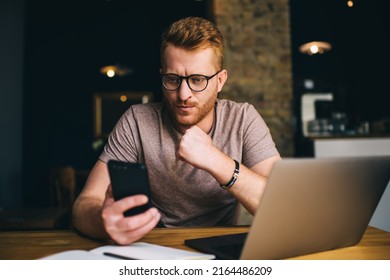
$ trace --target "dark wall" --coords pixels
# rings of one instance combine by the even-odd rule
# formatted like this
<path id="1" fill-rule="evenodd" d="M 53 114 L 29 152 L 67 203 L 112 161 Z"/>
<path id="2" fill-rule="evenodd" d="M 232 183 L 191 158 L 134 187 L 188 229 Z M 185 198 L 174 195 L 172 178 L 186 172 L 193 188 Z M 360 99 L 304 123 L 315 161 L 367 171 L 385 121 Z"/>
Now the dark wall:
<path id="1" fill-rule="evenodd" d="M 93 137 L 93 117 L 92 100 L 94 92 L 129 91 L 153 91 L 155 101 L 161 100 L 159 73 L 159 52 L 160 34 L 171 21 L 186 16 L 198 16 L 209 17 L 209 1 L 180 0 L 156 1 L 68 1 L 40 1 L 26 2 L 25 73 L 23 146 L 24 186 L 24 203 L 26 207 L 46 206 L 48 202 L 47 181 L 47 171 L 50 166 L 71 165 L 80 170 L 89 170 L 97 159 L 100 151 L 92 149 Z M 118 63 L 133 68 L 133 74 L 125 77 L 115 77 L 110 79 L 100 74 L 99 69 L 104 65 Z"/>
<path id="2" fill-rule="evenodd" d="M 23 83 L 23 30 L 23 12 L 24 0 L 16 0 L 14 1 L 0 1 L 0 150 L 1 159 L 0 164 L 0 210 L 5 209 L 20 207 L 22 203 L 21 195 L 22 191 L 22 105 Z"/>

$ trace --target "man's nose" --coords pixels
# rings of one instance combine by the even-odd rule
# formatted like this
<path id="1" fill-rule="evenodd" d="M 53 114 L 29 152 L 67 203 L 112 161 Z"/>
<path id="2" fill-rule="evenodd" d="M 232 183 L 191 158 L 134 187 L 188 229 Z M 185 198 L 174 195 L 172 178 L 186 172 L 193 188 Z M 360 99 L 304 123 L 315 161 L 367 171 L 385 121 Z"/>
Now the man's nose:
<path id="1" fill-rule="evenodd" d="M 188 99 L 192 97 L 193 94 L 191 89 L 190 89 L 188 85 L 187 80 L 183 79 L 181 84 L 179 88 L 178 89 L 178 98 L 182 101 L 188 100 Z"/>

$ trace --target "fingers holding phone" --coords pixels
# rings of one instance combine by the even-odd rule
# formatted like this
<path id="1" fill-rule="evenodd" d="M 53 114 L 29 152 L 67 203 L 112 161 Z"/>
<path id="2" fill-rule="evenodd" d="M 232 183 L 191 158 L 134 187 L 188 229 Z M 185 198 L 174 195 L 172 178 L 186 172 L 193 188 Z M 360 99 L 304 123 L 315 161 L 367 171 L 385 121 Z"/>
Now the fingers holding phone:
<path id="1" fill-rule="evenodd" d="M 111 203 L 109 202 L 103 206 L 102 217 L 105 229 L 112 239 L 117 243 L 123 245 L 129 244 L 138 240 L 155 227 L 160 219 L 160 214 L 154 206 L 142 213 L 126 217 L 124 214 L 125 210 L 131 209 L 144 204 L 147 202 L 147 197 L 143 195 L 133 195 Z"/>
<path id="2" fill-rule="evenodd" d="M 148 177 L 146 167 L 141 164 L 137 164 L 114 161 L 109 161 L 108 166 L 111 183 L 107 191 L 102 214 L 103 222 L 106 230 L 113 240 L 120 244 L 128 244 L 139 239 L 156 226 L 160 219 L 160 213 L 153 206 L 151 202 Z"/>

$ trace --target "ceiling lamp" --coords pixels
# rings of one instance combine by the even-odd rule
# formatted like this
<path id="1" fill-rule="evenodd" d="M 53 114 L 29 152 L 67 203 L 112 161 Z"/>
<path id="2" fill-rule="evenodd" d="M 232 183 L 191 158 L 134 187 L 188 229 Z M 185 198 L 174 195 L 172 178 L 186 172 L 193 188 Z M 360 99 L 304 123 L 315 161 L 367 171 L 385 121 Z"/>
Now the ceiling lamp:
<path id="1" fill-rule="evenodd" d="M 299 47 L 299 51 L 302 53 L 310 55 L 317 54 L 321 54 L 332 49 L 332 47 L 330 43 L 321 41 L 313 41 L 304 44 Z"/>
<path id="2" fill-rule="evenodd" d="M 101 68 L 100 69 L 100 73 L 107 76 L 107 77 L 112 78 L 115 76 L 124 77 L 122 76 L 130 75 L 133 71 L 133 69 L 129 68 L 119 65 L 108 65 Z"/>

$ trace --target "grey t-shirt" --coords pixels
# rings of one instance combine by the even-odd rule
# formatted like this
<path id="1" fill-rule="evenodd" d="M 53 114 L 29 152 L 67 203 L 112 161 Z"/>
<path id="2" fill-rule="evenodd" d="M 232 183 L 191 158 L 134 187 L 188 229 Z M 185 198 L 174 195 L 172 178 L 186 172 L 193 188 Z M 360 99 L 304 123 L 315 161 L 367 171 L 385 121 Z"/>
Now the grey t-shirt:
<path id="1" fill-rule="evenodd" d="M 107 163 L 110 159 L 147 164 L 153 203 L 162 214 L 161 222 L 166 227 L 180 226 L 200 226 L 231 225 L 235 223 L 238 209 L 236 199 L 227 191 L 221 188 L 216 180 L 208 172 L 195 168 L 186 162 L 177 159 L 175 153 L 182 134 L 171 125 L 169 115 L 162 103 L 154 103 L 150 104 L 139 104 L 131 106 L 120 119 L 111 133 L 100 157 L 102 161 Z M 238 103 L 231 101 L 218 99 L 216 103 L 214 123 L 209 135 L 212 139 L 214 145 L 232 158 L 237 160 L 249 168 L 270 157 L 279 155 L 267 126 L 253 106 L 247 103 Z"/>

